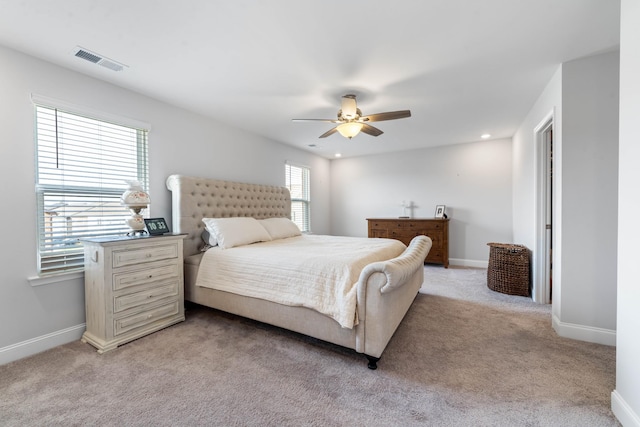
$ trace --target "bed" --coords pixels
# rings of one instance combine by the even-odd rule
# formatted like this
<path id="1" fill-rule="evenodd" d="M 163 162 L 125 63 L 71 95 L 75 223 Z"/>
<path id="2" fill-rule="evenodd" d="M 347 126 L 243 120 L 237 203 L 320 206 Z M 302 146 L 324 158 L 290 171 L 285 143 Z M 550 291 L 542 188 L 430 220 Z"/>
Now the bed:
<path id="1" fill-rule="evenodd" d="M 354 350 L 365 355 L 370 369 L 375 369 L 384 350 L 415 298 L 423 282 L 424 273 L 423 262 L 431 246 L 431 240 L 425 236 L 416 236 L 408 246 L 394 247 L 398 242 L 392 244 L 385 258 L 367 263 L 368 258 L 359 258 L 355 277 L 348 306 L 353 305 L 354 315 L 351 323 L 348 315 L 338 317 L 324 313 L 306 303 L 290 303 L 265 299 L 259 294 L 235 291 L 236 280 L 227 280 L 227 287 L 216 289 L 203 284 L 203 276 L 215 275 L 218 268 L 209 264 L 217 252 L 228 256 L 241 250 L 254 251 L 262 248 L 268 253 L 282 242 L 312 241 L 317 245 L 325 245 L 329 236 L 298 236 L 248 245 L 238 245 L 231 250 L 214 247 L 204 251 L 203 233 L 206 229 L 204 219 L 229 219 L 246 218 L 250 222 L 272 219 L 289 219 L 291 214 L 291 199 L 287 187 L 252 184 L 178 175 L 170 175 L 165 183 L 172 194 L 172 224 L 174 233 L 186 234 L 184 241 L 185 267 L 185 300 L 283 328 Z M 353 239 L 355 246 L 393 240 L 386 239 L 348 238 L 334 237 L 340 241 Z M 272 282 L 264 278 L 260 272 L 262 283 Z M 249 262 L 244 273 L 251 272 Z M 250 257 L 261 257 L 252 251 Z M 253 264 L 263 264 L 262 260 Z"/>

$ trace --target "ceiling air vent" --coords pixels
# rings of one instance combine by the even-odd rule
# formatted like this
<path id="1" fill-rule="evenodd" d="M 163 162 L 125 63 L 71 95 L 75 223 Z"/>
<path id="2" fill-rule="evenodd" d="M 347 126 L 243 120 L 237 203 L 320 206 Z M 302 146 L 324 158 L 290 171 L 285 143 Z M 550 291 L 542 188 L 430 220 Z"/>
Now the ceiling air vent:
<path id="1" fill-rule="evenodd" d="M 92 52 L 80 47 L 76 47 L 73 53 L 76 57 L 86 60 L 95 64 L 97 64 L 114 71 L 121 71 L 127 66 L 118 62 Z"/>

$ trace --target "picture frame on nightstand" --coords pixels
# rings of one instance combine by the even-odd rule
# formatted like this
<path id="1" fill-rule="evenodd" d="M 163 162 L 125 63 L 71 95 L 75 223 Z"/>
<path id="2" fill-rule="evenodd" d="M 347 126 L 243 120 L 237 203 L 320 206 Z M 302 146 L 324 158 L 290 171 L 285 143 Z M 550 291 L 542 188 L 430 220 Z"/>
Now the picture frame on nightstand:
<path id="1" fill-rule="evenodd" d="M 145 218 L 144 220 L 148 234 L 152 236 L 158 235 L 162 235 L 170 231 L 166 222 L 164 218 Z"/>

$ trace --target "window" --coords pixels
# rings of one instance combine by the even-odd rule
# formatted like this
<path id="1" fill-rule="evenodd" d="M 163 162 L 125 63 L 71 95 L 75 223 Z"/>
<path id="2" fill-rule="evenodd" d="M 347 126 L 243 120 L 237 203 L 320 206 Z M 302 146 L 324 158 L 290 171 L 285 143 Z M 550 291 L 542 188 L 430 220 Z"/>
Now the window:
<path id="1" fill-rule="evenodd" d="M 38 272 L 41 275 L 79 270 L 84 266 L 84 255 L 80 238 L 110 235 L 121 235 L 129 231 L 124 219 L 131 214 L 120 204 L 120 197 L 127 187 L 125 180 L 138 180 L 144 188 L 148 187 L 147 131 L 89 118 L 36 104 L 36 186 L 37 206 Z"/>
<path id="2" fill-rule="evenodd" d="M 301 231 L 306 232 L 310 231 L 310 169 L 307 167 L 285 164 L 286 186 L 289 190 L 291 194 L 292 204 L 292 220 L 297 224 Z"/>

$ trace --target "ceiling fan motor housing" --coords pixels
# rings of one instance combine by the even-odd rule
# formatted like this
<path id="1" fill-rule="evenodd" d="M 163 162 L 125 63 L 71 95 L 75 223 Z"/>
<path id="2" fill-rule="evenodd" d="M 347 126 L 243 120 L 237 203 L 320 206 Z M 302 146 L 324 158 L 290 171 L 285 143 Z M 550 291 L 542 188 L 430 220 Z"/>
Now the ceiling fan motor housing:
<path id="1" fill-rule="evenodd" d="M 352 121 L 359 121 L 362 115 L 360 108 L 356 108 L 355 113 L 351 114 L 352 113 L 345 113 L 342 108 L 339 110 L 337 115 L 338 119 L 339 120 L 347 122 Z"/>
<path id="2" fill-rule="evenodd" d="M 360 116 L 360 112 L 357 106 L 355 96 L 349 94 L 342 97 L 342 101 L 341 110 L 339 116 L 347 120 L 354 120 Z"/>

